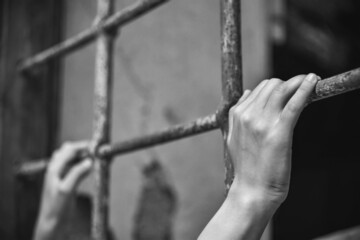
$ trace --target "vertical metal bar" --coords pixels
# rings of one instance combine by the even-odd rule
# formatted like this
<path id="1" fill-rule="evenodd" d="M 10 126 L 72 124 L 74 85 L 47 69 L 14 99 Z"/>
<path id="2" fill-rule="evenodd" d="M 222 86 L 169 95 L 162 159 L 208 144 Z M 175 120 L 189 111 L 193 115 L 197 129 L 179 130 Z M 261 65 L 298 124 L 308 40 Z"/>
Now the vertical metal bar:
<path id="1" fill-rule="evenodd" d="M 112 92 L 111 94 L 112 84 L 113 38 L 108 32 L 107 32 L 103 31 L 98 37 L 97 42 L 96 62 L 94 94 L 94 129 L 93 138 L 94 166 L 95 188 L 92 217 L 92 236 L 94 240 L 105 240 L 107 235 L 108 223 L 109 191 L 109 159 L 102 157 L 97 154 L 98 147 L 103 144 L 108 144 L 110 140 L 110 131 Z M 99 24 L 106 20 L 106 18 L 112 14 L 114 6 L 113 0 L 98 0 L 98 11 L 96 23 Z"/>
<path id="2" fill-rule="evenodd" d="M 221 44 L 222 62 L 222 87 L 223 101 L 226 106 L 232 106 L 242 94 L 242 70 L 241 47 L 241 0 L 221 0 L 221 35 L 222 40 Z M 227 191 L 230 188 L 234 175 L 233 165 L 226 146 L 226 140 L 228 133 L 228 114 L 224 114 L 220 120 L 224 141 L 224 156 L 226 176 L 225 181 Z M 229 112 L 227 108 L 226 113 Z"/>

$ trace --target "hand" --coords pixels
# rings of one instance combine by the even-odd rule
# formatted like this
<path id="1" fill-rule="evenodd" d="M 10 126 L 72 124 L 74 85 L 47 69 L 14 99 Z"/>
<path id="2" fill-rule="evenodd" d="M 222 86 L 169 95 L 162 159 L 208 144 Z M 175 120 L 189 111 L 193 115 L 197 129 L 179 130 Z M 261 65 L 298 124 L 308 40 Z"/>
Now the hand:
<path id="1" fill-rule="evenodd" d="M 280 204 L 286 199 L 290 183 L 291 155 L 293 132 L 296 122 L 316 84 L 317 80 L 317 76 L 313 74 L 306 75 L 299 75 L 284 82 L 278 79 L 265 80 L 258 85 L 252 92 L 246 91 L 236 105 L 231 108 L 229 118 L 229 134 L 227 139 L 227 143 L 230 154 L 233 161 L 235 170 L 234 187 L 243 194 L 250 193 L 275 203 Z"/>
<path id="2" fill-rule="evenodd" d="M 227 138 L 227 146 L 234 164 L 235 176 L 233 183 L 225 200 L 220 208 L 202 232 L 198 239 L 230 240 L 229 239 L 259 240 L 266 226 L 277 209 L 286 198 L 289 188 L 291 164 L 291 150 L 293 130 L 298 118 L 315 86 L 317 79 L 316 75 L 310 74 L 305 77 L 304 75 L 297 76 L 285 82 L 278 79 L 264 80 L 252 92 L 247 89 L 236 105 L 231 108 L 229 115 L 229 134 Z"/>
<path id="3" fill-rule="evenodd" d="M 38 218 L 34 239 L 38 240 L 53 239 L 57 239 L 59 235 L 60 229 L 69 210 L 74 197 L 74 193 L 78 185 L 90 171 L 92 167 L 92 162 L 89 158 L 76 163 L 74 162 L 79 159 L 81 152 L 88 149 L 88 142 L 75 142 L 73 143 L 66 143 L 58 150 L 54 153 L 51 159 L 45 176 L 40 211 Z"/>

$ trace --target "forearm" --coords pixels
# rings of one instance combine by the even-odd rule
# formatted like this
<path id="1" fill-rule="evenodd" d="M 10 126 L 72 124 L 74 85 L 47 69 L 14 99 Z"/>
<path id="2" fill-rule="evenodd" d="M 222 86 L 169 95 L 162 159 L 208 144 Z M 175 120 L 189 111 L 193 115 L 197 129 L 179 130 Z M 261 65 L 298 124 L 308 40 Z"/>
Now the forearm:
<path id="1" fill-rule="evenodd" d="M 244 239 L 249 240 L 259 240 L 267 224 L 275 212 L 279 205 L 278 203 L 268 199 L 264 194 L 259 191 L 255 191 L 252 189 L 244 189 L 243 187 L 239 187 L 237 184 L 233 184 L 226 199 L 220 208 L 205 228 L 197 240 L 207 239 L 206 240 L 212 239 L 221 240 L 240 240 Z"/>
<path id="2" fill-rule="evenodd" d="M 55 221 L 49 220 L 45 220 L 41 218 L 40 218 L 37 223 L 36 226 L 34 233 L 33 240 L 49 240 L 58 239 L 54 236 L 56 236 L 57 223 Z"/>

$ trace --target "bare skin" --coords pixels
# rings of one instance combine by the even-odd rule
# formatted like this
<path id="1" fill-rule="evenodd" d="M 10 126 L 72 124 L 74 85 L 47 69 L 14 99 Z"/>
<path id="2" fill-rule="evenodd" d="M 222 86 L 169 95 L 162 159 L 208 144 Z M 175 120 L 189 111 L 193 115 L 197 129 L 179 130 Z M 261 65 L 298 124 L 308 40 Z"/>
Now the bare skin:
<path id="1" fill-rule="evenodd" d="M 66 143 L 58 150 L 54 153 L 48 167 L 44 181 L 43 191 L 40 211 L 37 222 L 34 234 L 34 240 L 40 240 L 61 239 L 61 233 L 64 232 L 62 228 L 66 225 L 66 219 L 71 211 L 69 211 L 73 202 L 75 194 L 74 193 L 78 185 L 91 170 L 92 166 L 92 163 L 90 159 L 86 159 L 74 164 L 74 160 L 78 159 L 80 152 L 85 150 L 89 147 L 87 142 L 74 142 L 72 143 Z"/>
<path id="2" fill-rule="evenodd" d="M 231 108 L 229 115 L 229 134 L 227 140 L 227 144 L 235 169 L 235 178 L 227 197 L 222 205 L 203 231 L 198 239 L 235 240 L 252 240 L 259 239 L 272 216 L 286 198 L 289 189 L 291 165 L 291 149 L 293 132 L 296 122 L 317 82 L 317 77 L 313 74 L 297 76 L 285 82 L 278 79 L 264 80 L 252 91 L 247 90 L 235 106 Z M 44 183 L 41 207 L 34 235 L 34 240 L 62 239 L 61 233 L 73 201 L 74 192 L 81 181 L 91 170 L 93 164 L 89 158 L 77 163 L 73 161 L 79 157 L 80 152 L 88 148 L 88 142 L 66 143 L 57 151 L 53 155 L 46 174 Z"/>
<path id="3" fill-rule="evenodd" d="M 235 240 L 256 240 L 260 238 L 267 224 L 275 212 L 287 197 L 290 183 L 291 161 L 291 154 L 293 131 L 300 114 L 307 103 L 308 99 L 316 84 L 318 77 L 313 74 L 297 76 L 285 82 L 278 79 L 264 80 L 252 91 L 247 90 L 239 100 L 237 104 L 231 108 L 229 115 L 229 134 L 227 140 L 227 146 L 234 164 L 235 174 L 234 181 L 223 204 L 202 232 L 198 239 Z"/>

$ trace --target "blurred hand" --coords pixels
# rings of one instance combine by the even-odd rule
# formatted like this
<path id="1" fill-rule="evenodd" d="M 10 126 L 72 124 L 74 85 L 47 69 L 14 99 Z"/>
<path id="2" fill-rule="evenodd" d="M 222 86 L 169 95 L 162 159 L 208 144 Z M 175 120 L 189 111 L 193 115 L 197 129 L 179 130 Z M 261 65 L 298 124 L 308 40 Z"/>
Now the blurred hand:
<path id="1" fill-rule="evenodd" d="M 307 101 L 315 86 L 318 78 L 315 74 L 299 75 L 284 82 L 278 79 L 265 80 L 258 85 L 252 92 L 247 89 L 236 105 L 231 108 L 229 118 L 229 134 L 227 139 L 227 143 L 230 154 L 234 164 L 235 172 L 235 176 L 233 186 L 243 194 L 251 194 L 278 204 L 280 204 L 285 200 L 288 193 L 290 180 L 291 160 L 291 154 L 293 130 L 300 114 L 307 103 Z"/>
<path id="2" fill-rule="evenodd" d="M 55 151 L 48 166 L 44 181 L 41 205 L 36 227 L 35 232 L 34 239 L 38 240 L 53 239 L 59 239 L 59 233 L 71 205 L 74 197 L 74 193 L 78 185 L 90 171 L 92 167 L 92 162 L 89 158 L 78 162 L 81 152 L 88 150 L 88 142 L 74 142 L 72 143 L 65 143 L 59 150 Z"/>

